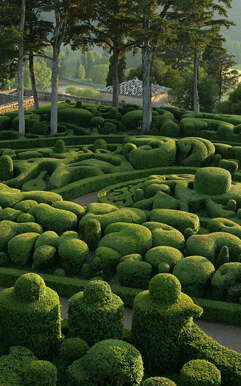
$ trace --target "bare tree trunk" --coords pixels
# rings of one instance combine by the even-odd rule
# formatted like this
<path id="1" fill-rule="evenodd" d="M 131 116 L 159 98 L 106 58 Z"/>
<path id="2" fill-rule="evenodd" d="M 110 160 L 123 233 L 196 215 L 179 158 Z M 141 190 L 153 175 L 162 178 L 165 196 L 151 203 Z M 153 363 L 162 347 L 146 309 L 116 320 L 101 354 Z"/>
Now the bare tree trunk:
<path id="1" fill-rule="evenodd" d="M 113 55 L 113 92 L 112 105 L 117 107 L 119 104 L 120 83 L 119 80 L 119 50 L 114 44 Z"/>
<path id="2" fill-rule="evenodd" d="M 32 89 L 34 101 L 35 109 L 38 110 L 39 108 L 39 104 L 37 92 L 36 85 L 35 77 L 34 66 L 34 59 L 33 52 L 31 49 L 29 56 L 29 68 L 31 80 Z"/>
<path id="3" fill-rule="evenodd" d="M 222 68 L 220 68 L 219 75 L 219 94 L 218 98 L 219 102 L 221 102 L 222 94 L 223 81 L 222 78 Z"/>
<path id="4" fill-rule="evenodd" d="M 147 133 L 150 131 L 152 122 L 152 117 L 151 94 L 151 71 L 153 55 L 153 48 L 148 46 L 148 41 L 146 41 L 142 50 L 143 75 L 143 120 L 142 127 L 143 133 Z"/>
<path id="5" fill-rule="evenodd" d="M 58 74 L 59 70 L 59 48 L 54 45 L 53 48 L 53 57 L 52 68 L 51 89 L 51 121 L 50 119 L 51 134 L 56 134 L 57 132 L 57 110 L 58 90 L 58 82 L 59 78 Z"/>
<path id="6" fill-rule="evenodd" d="M 19 42 L 18 63 L 18 106 L 19 128 L 19 134 L 23 136 L 25 135 L 25 130 L 24 109 L 24 89 L 23 72 L 24 50 L 23 35 L 20 38 Z M 24 31 L 25 18 L 26 8 L 26 0 L 22 0 L 21 3 L 21 12 L 20 21 L 19 32 L 23 34 Z"/>
<path id="7" fill-rule="evenodd" d="M 199 62 L 198 51 L 196 47 L 194 50 L 194 80 L 193 104 L 193 108 L 195 113 L 199 113 L 200 112 L 199 97 L 198 87 L 199 69 Z"/>
<path id="8" fill-rule="evenodd" d="M 57 111 L 58 90 L 59 72 L 59 59 L 61 44 L 62 44 L 65 32 L 66 20 L 65 16 L 60 14 L 56 9 L 55 14 L 55 25 L 53 41 L 53 58 L 52 67 L 51 90 L 51 113 L 50 126 L 51 134 L 57 134 L 57 129 L 58 120 Z"/>

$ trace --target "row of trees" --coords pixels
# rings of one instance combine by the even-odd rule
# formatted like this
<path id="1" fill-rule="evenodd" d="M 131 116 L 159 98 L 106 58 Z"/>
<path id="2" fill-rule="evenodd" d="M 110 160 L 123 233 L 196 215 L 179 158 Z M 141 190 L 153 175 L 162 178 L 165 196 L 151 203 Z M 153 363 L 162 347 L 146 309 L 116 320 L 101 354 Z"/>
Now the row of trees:
<path id="1" fill-rule="evenodd" d="M 128 51 L 140 48 L 142 53 L 143 105 L 143 131 L 147 133 L 151 126 L 152 117 L 151 100 L 151 77 L 154 58 L 157 52 L 170 48 L 177 44 L 189 49 L 193 58 L 194 83 L 193 81 L 194 111 L 199 112 L 199 96 L 198 92 L 199 70 L 199 65 L 201 53 L 214 37 L 220 37 L 220 30 L 222 26 L 228 27 L 233 23 L 228 21 L 226 7 L 231 7 L 231 0 L 219 0 L 218 5 L 215 0 L 104 0 L 93 0 L 91 4 L 83 0 L 33 0 L 29 3 L 24 0 L 2 0 L 0 7 L 0 42 L 7 30 L 12 45 L 7 48 L 5 42 L 1 43 L 6 51 L 1 59 L 0 71 L 14 71 L 14 66 L 18 65 L 19 121 L 19 132 L 24 135 L 23 86 L 23 63 L 25 55 L 29 56 L 30 71 L 36 107 L 37 101 L 33 63 L 33 55 L 43 55 L 44 49 L 47 45 L 51 45 L 52 49 L 51 108 L 51 133 L 55 134 L 57 130 L 57 92 L 58 88 L 60 52 L 62 44 L 70 44 L 73 49 L 86 49 L 93 44 L 108 48 L 112 56 L 112 63 L 113 105 L 117 107 L 119 99 L 119 68 L 121 61 Z M 46 11 L 54 13 L 54 21 L 44 20 L 43 16 Z"/>

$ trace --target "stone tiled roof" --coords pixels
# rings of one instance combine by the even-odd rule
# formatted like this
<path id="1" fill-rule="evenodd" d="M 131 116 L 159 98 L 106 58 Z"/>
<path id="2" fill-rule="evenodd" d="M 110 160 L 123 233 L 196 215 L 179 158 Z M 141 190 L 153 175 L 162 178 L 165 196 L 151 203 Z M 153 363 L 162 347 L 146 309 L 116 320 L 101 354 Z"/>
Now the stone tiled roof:
<path id="1" fill-rule="evenodd" d="M 128 81 L 120 83 L 120 95 L 133 96 L 142 96 L 143 94 L 143 82 L 137 79 L 133 79 Z M 169 88 L 161 86 L 157 84 L 152 84 L 152 96 L 165 93 L 169 90 Z M 107 86 L 102 89 L 99 89 L 98 91 L 107 93 L 111 94 L 113 91 L 113 86 Z"/>

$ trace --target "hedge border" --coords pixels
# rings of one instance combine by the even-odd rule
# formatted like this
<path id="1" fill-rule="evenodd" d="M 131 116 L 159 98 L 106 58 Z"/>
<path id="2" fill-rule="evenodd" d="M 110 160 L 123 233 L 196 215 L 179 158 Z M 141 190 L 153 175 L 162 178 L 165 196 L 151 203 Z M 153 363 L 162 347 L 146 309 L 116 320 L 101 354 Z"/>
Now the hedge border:
<path id="1" fill-rule="evenodd" d="M 230 324 L 230 325 L 241 326 L 241 305 L 237 304 L 193 297 L 194 302 L 198 305 L 202 307 L 204 311 L 201 319 L 213 322 L 220 322 Z M 75 278 L 63 277 L 40 273 L 39 275 L 45 280 L 47 286 L 48 286 L 57 292 L 60 296 L 68 298 L 77 292 L 84 290 L 89 280 L 83 280 Z M 116 295 L 120 296 L 124 303 L 125 307 L 132 308 L 135 296 L 143 290 L 124 287 L 116 285 L 111 285 L 112 290 Z M 14 286 L 16 279 L 23 274 L 29 271 L 3 267 L 0 267 L 0 285 L 6 287 Z"/>
<path id="2" fill-rule="evenodd" d="M 79 180 L 57 189 L 51 190 L 54 192 L 62 195 L 63 199 L 73 199 L 83 195 L 91 192 L 98 191 L 110 185 L 114 185 L 118 181 L 124 182 L 129 180 L 140 179 L 149 175 L 154 174 L 186 174 L 195 174 L 197 167 L 184 167 L 186 166 L 178 167 L 171 167 L 165 167 L 148 169 L 144 169 L 132 171 L 116 173 L 109 175 L 102 175 L 95 177 L 91 177 L 84 179 L 80 181 Z"/>
<path id="3" fill-rule="evenodd" d="M 0 140 L 0 149 L 10 148 L 15 149 L 27 149 L 53 146 L 57 140 L 62 139 L 66 145 L 77 145 L 92 144 L 94 140 L 100 139 L 104 139 L 108 141 L 108 143 L 123 143 L 126 136 L 122 135 L 98 135 L 92 136 L 88 135 L 70 136 L 62 136 L 58 135 L 54 137 L 50 136 L 47 136 L 43 138 L 38 138 L 7 140 Z"/>

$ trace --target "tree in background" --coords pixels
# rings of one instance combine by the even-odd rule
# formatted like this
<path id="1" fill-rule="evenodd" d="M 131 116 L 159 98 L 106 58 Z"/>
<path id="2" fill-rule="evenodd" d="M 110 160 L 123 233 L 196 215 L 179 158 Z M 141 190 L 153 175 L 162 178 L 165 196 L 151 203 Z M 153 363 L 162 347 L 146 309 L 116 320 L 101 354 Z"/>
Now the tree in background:
<path id="1" fill-rule="evenodd" d="M 108 71 L 108 64 L 95 64 L 97 65 L 93 65 L 90 72 L 90 76 L 93 82 L 96 83 L 105 84 L 106 79 Z"/>
<path id="2" fill-rule="evenodd" d="M 16 14 L 14 18 L 14 10 L 5 3 L 1 3 L 0 6 L 0 53 L 1 51 L 0 60 L 0 87 L 4 86 L 9 80 L 15 76 L 17 68 L 18 47 L 17 44 L 19 36 L 19 33 L 16 27 L 17 23 L 16 24 L 12 21 L 18 16 Z"/>
<path id="3" fill-rule="evenodd" d="M 51 85 L 51 70 L 44 59 L 40 58 L 36 61 L 35 66 L 35 83 L 36 89 L 40 90 L 44 90 L 50 87 Z M 24 74 L 24 84 L 26 88 L 32 87 L 31 86 L 31 78 L 30 74 L 29 67 L 25 66 L 24 69 L 25 69 Z"/>
<path id="4" fill-rule="evenodd" d="M 31 86 L 33 94 L 35 109 L 39 108 L 38 96 L 37 93 L 37 88 L 39 88 L 39 80 L 37 81 L 35 78 L 35 73 L 38 74 L 38 79 L 41 79 L 39 75 L 40 65 L 36 64 L 37 68 L 35 72 L 34 63 L 34 58 L 40 56 L 45 56 L 44 49 L 49 45 L 48 36 L 51 31 L 51 22 L 43 20 L 41 20 L 41 12 L 42 10 L 41 5 L 41 0 L 32 0 L 31 2 L 27 2 L 26 13 L 25 27 L 24 36 L 24 50 L 28 57 L 29 71 L 31 82 Z M 45 67 L 41 70 L 41 74 L 45 72 L 47 76 L 46 63 L 42 61 L 43 67 Z M 47 87 L 43 87 L 42 89 Z"/>
<path id="5" fill-rule="evenodd" d="M 83 53 L 81 60 L 83 65 L 85 69 L 86 77 L 87 79 L 91 78 L 90 72 L 92 71 L 92 67 L 95 65 L 100 64 L 104 64 L 106 63 L 102 63 L 102 57 L 100 53 L 94 50 L 85 50 Z"/>
<path id="6" fill-rule="evenodd" d="M 217 112 L 227 114 L 240 114 L 241 112 L 241 83 L 239 83 L 235 90 L 229 94 L 229 96 L 227 100 L 218 104 L 216 108 L 217 108 Z"/>
<path id="7" fill-rule="evenodd" d="M 217 36 L 210 43 L 206 48 L 203 54 L 203 64 L 209 77 L 215 79 L 218 90 L 218 99 L 220 103 L 224 94 L 225 94 L 236 85 L 239 79 L 239 72 L 232 68 L 236 63 L 234 56 L 229 54 L 226 48 L 222 47 L 225 40 L 221 35 L 217 34 Z"/>
<path id="8" fill-rule="evenodd" d="M 19 134 L 24 136 L 25 134 L 25 130 L 24 109 L 24 85 L 23 74 L 24 52 L 24 27 L 25 23 L 26 5 L 26 0 L 21 0 L 20 19 L 19 27 L 19 31 L 20 35 L 18 45 L 18 107 L 19 129 Z"/>
<path id="9" fill-rule="evenodd" d="M 77 68 L 76 77 L 81 80 L 85 79 L 86 75 L 85 67 L 81 64 L 79 64 Z"/>
<path id="10" fill-rule="evenodd" d="M 125 81 L 126 60 L 126 57 L 124 56 L 120 58 L 119 63 L 118 69 L 119 73 L 118 75 L 119 79 L 120 84 L 121 83 Z M 114 58 L 112 54 L 109 59 L 109 66 L 108 73 L 106 79 L 106 86 L 112 85 L 113 81 L 113 79 L 114 73 L 113 75 L 114 69 Z"/>

